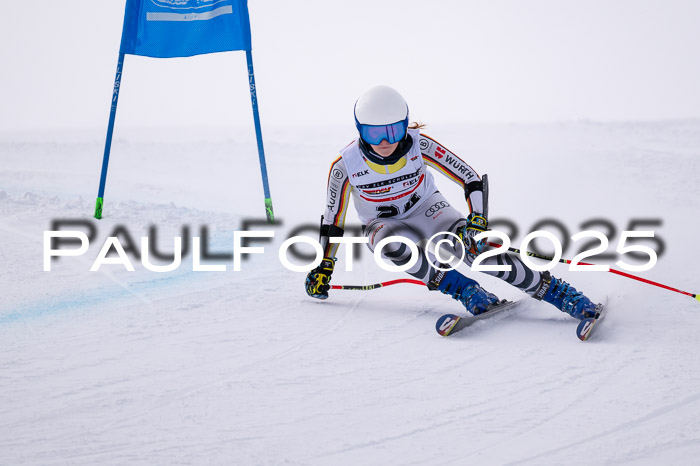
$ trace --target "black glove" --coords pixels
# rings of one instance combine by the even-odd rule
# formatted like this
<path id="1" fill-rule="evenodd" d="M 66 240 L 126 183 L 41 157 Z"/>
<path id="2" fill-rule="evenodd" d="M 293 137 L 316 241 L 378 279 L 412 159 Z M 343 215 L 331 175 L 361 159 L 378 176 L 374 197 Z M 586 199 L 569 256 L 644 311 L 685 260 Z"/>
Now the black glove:
<path id="1" fill-rule="evenodd" d="M 305 284 L 306 291 L 309 296 L 319 299 L 328 299 L 328 291 L 330 288 L 330 282 L 336 258 L 328 257 L 324 257 L 324 258 L 318 267 L 309 272 L 306 279 Z"/>
<path id="2" fill-rule="evenodd" d="M 472 212 L 467 219 L 467 224 L 462 227 L 457 231 L 468 253 L 475 256 L 481 253 L 484 247 L 486 241 L 484 237 L 478 241 L 474 240 L 474 236 L 486 231 L 488 223 L 487 219 L 482 213 Z"/>

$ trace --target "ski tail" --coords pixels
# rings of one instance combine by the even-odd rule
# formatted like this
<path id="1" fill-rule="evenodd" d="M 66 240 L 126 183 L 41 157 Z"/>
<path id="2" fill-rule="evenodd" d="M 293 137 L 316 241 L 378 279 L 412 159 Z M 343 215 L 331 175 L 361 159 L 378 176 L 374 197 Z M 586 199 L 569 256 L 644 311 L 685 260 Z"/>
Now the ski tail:
<path id="1" fill-rule="evenodd" d="M 442 336 L 447 336 L 451 334 L 457 324 L 462 318 L 459 316 L 452 314 L 445 314 L 438 319 L 436 323 L 436 331 Z"/>
<path id="2" fill-rule="evenodd" d="M 593 333 L 594 329 L 598 323 L 604 316 L 606 308 L 606 304 L 602 304 L 598 303 L 596 307 L 596 313 L 594 317 L 586 318 L 581 320 L 578 325 L 577 330 L 577 334 L 578 338 L 582 341 L 586 341 L 590 338 Z"/>

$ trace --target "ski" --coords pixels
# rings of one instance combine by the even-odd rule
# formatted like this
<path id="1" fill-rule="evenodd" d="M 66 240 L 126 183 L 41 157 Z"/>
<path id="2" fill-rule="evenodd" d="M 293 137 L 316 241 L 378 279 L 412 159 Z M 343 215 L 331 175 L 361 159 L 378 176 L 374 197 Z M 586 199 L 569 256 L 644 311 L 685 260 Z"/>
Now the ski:
<path id="1" fill-rule="evenodd" d="M 436 326 L 436 331 L 442 336 L 448 336 L 456 333 L 473 324 L 478 321 L 490 318 L 505 311 L 513 308 L 519 301 L 508 301 L 504 299 L 489 306 L 488 310 L 480 314 L 465 317 L 452 314 L 446 314 L 437 319 Z"/>
<path id="2" fill-rule="evenodd" d="M 603 319 L 606 308 L 605 304 L 598 304 L 596 307 L 596 315 L 590 318 L 586 318 L 580 321 L 577 327 L 577 336 L 581 341 L 585 341 L 589 339 L 593 333 L 593 331 L 599 321 Z"/>

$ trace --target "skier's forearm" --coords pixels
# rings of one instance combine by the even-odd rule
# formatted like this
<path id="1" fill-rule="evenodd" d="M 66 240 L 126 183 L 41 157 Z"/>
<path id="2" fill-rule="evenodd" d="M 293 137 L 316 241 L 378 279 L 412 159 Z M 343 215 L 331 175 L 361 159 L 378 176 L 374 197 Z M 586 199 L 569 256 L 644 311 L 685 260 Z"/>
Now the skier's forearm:
<path id="1" fill-rule="evenodd" d="M 484 213 L 484 207 L 483 184 L 481 180 L 468 182 L 465 187 L 465 197 L 467 202 L 469 206 L 470 212 L 474 212 L 482 214 Z"/>
<path id="2" fill-rule="evenodd" d="M 344 229 L 335 225 L 329 224 L 324 224 L 322 221 L 320 232 L 319 242 L 324 252 L 324 257 L 335 257 L 339 244 L 330 242 L 330 237 L 342 237 L 344 234 Z"/>
<path id="3" fill-rule="evenodd" d="M 320 243 L 324 251 L 324 257 L 334 257 L 338 247 L 338 243 L 329 243 L 329 237 L 336 236 L 343 236 L 343 229 L 351 191 L 352 189 L 347 173 L 345 164 L 340 156 L 331 165 L 328 178 L 326 202 L 326 208 L 322 218 L 320 234 Z"/>

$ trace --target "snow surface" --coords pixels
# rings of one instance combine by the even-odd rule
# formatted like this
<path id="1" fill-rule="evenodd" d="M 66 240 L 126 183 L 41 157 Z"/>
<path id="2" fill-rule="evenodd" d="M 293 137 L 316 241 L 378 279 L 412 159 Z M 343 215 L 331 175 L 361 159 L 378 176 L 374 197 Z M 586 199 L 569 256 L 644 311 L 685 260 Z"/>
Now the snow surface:
<path id="1" fill-rule="evenodd" d="M 576 321 L 546 304 L 529 300 L 512 316 L 481 323 L 453 338 L 439 338 L 433 325 L 441 313 L 461 311 L 458 302 L 411 284 L 370 291 L 335 291 L 325 303 L 307 298 L 302 287 L 304 276 L 281 267 L 276 250 L 296 225 L 316 224 L 322 211 L 328 165 L 355 133 L 349 128 L 285 130 L 264 127 L 273 202 L 282 225 L 274 227 L 276 239 L 234 273 L 231 259 L 214 261 L 227 266 L 227 272 L 193 272 L 191 254 L 175 272 L 154 273 L 135 261 L 135 273 L 113 264 L 88 272 L 103 243 L 117 225 L 124 225 L 136 241 L 156 224 L 159 250 L 172 250 L 172 238 L 187 224 L 193 234 L 208 225 L 212 252 L 231 252 L 233 235 L 245 219 L 265 217 L 254 137 L 247 129 L 167 130 L 117 130 L 105 197 L 105 219 L 95 223 L 98 233 L 84 257 L 54 260 L 51 273 L 42 271 L 42 236 L 54 219 L 91 219 L 99 177 L 104 131 L 0 132 L 0 464 L 469 464 L 697 464 L 700 453 L 700 304 L 686 296 L 606 273 L 569 272 L 562 264 L 553 270 L 598 301 L 608 298 L 609 314 L 592 341 L 582 343 L 575 338 Z M 667 247 L 655 268 L 639 275 L 692 292 L 699 292 L 697 235 L 700 204 L 700 120 L 650 123 L 434 126 L 425 131 L 459 154 L 491 181 L 491 218 L 512 218 L 521 228 L 515 246 L 538 219 L 559 218 L 573 235 L 587 219 L 605 218 L 622 231 L 633 218 L 663 218 L 656 232 Z M 365 284 L 398 277 L 379 269 L 365 251 L 353 272 L 344 271 L 342 260 L 332 280 L 337 284 Z M 480 283 L 503 298 L 518 299 L 521 292 L 491 277 L 479 275 Z M 436 174 L 439 186 L 455 205 L 466 210 L 458 188 Z"/>

